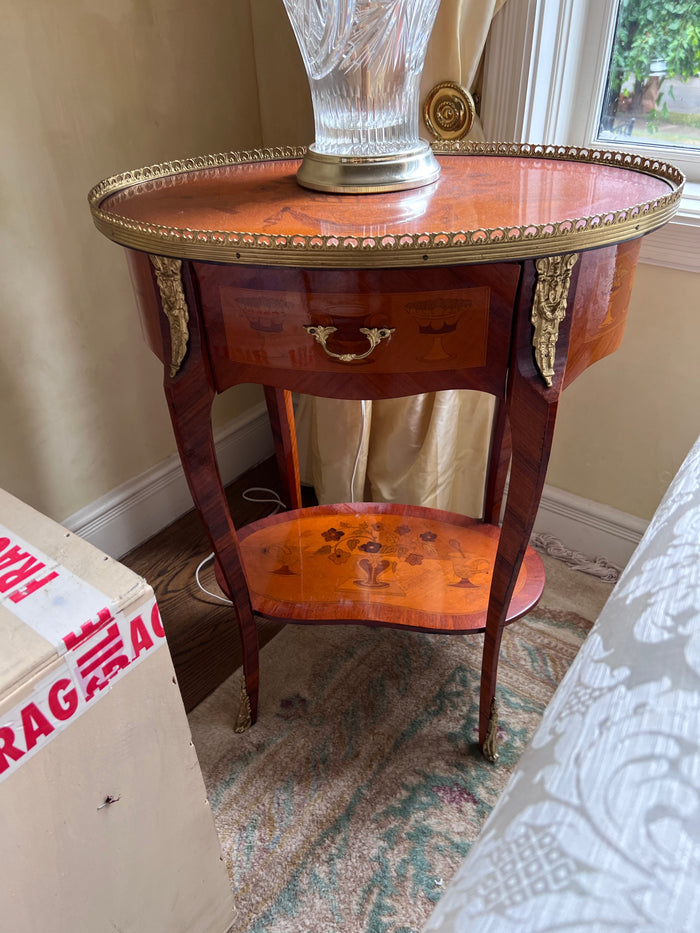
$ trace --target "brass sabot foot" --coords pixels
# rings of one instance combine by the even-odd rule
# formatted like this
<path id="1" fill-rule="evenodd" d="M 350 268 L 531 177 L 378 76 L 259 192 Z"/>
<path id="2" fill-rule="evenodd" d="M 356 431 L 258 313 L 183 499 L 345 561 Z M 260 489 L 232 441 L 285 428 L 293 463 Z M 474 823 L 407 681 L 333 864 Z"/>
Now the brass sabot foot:
<path id="1" fill-rule="evenodd" d="M 486 736 L 483 744 L 482 751 L 484 758 L 490 762 L 496 762 L 499 756 L 497 740 L 498 718 L 498 704 L 495 696 L 491 703 L 489 723 Z"/>
<path id="2" fill-rule="evenodd" d="M 237 721 L 235 727 L 235 733 L 242 733 L 251 727 L 252 723 L 251 708 L 250 700 L 246 686 L 245 674 L 242 674 L 241 685 L 241 689 L 240 706 Z"/>

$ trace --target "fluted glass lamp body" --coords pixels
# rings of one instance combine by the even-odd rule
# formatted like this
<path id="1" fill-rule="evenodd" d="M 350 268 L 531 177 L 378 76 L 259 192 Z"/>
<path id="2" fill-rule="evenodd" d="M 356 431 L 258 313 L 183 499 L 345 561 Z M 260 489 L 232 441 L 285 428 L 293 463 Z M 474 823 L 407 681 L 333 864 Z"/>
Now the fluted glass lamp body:
<path id="1" fill-rule="evenodd" d="M 371 191 L 413 187 L 433 182 L 440 171 L 427 143 L 419 138 L 420 80 L 430 34 L 440 0 L 284 0 L 309 78 L 315 122 L 315 140 L 298 175 L 301 184 L 322 190 Z"/>

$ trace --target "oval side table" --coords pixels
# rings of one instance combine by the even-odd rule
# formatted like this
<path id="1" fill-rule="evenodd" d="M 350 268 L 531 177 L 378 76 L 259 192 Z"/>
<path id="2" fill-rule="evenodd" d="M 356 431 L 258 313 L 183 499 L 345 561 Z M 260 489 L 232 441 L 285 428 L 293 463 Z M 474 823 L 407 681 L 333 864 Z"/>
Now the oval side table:
<path id="1" fill-rule="evenodd" d="M 286 622 L 384 625 L 441 633 L 484 632 L 478 741 L 487 759 L 497 757 L 495 692 L 499 647 L 504 626 L 525 614 L 539 600 L 545 580 L 540 558 L 527 546 L 543 488 L 560 392 L 593 362 L 615 351 L 621 341 L 641 236 L 668 222 L 678 207 L 684 177 L 670 165 L 613 152 L 524 145 L 438 143 L 433 146 L 442 170 L 437 182 L 421 189 L 373 195 L 333 195 L 302 189 L 295 180 L 303 149 L 222 154 L 157 165 L 108 178 L 89 193 L 95 224 L 103 234 L 126 248 L 147 341 L 164 366 L 165 391 L 183 468 L 215 553 L 218 580 L 234 604 L 243 646 L 244 668 L 239 730 L 256 721 L 258 693 L 258 644 L 254 613 Z M 302 509 L 291 391 L 345 399 L 383 399 L 448 388 L 479 389 L 496 397 L 483 521 L 415 506 L 357 503 Z M 264 386 L 285 494 L 292 511 L 234 529 L 215 458 L 210 412 L 214 395 L 245 381 Z M 498 524 L 508 463 L 511 479 L 501 528 Z"/>

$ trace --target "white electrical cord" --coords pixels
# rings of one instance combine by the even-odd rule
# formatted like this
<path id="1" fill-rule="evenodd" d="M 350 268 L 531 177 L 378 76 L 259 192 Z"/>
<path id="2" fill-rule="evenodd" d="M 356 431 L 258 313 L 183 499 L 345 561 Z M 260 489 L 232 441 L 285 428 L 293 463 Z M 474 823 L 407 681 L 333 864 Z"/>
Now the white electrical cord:
<path id="1" fill-rule="evenodd" d="M 279 510 L 288 508 L 281 499 L 276 491 L 263 487 L 250 487 L 242 493 L 242 498 L 248 501 L 262 503 L 274 503 L 275 507 L 270 515 L 278 514 Z M 213 560 L 215 556 L 213 551 L 199 563 L 196 569 L 195 574 L 196 583 L 201 591 L 216 600 L 227 605 L 233 605 L 231 600 L 207 589 L 202 583 L 200 579 L 200 573 L 206 564 Z M 266 493 L 270 495 L 261 498 L 250 495 L 253 493 Z"/>
<path id="2" fill-rule="evenodd" d="M 276 491 L 263 487 L 250 487 L 242 493 L 242 498 L 248 501 L 262 503 L 275 503 L 275 508 L 269 515 L 277 514 L 280 509 L 286 509 L 287 507 Z M 269 497 L 257 498 L 249 494 L 256 492 L 265 493 L 269 494 Z"/>
<path id="3" fill-rule="evenodd" d="M 278 514 L 279 510 L 288 508 L 275 491 L 264 487 L 250 487 L 242 493 L 243 499 L 252 502 L 264 503 L 265 502 L 274 503 L 275 507 L 270 515 Z M 363 446 L 367 417 L 366 401 L 361 399 L 361 431 L 353 467 L 350 485 L 350 502 L 355 503 L 354 487 Z M 212 598 L 227 605 L 233 605 L 231 600 L 207 589 L 200 580 L 200 574 L 202 570 L 216 556 L 212 552 L 200 562 L 196 569 L 195 574 L 196 583 L 201 591 Z M 261 498 L 252 495 L 252 493 L 265 493 L 269 495 Z"/>
<path id="4" fill-rule="evenodd" d="M 200 579 L 200 573 L 203 567 L 211 561 L 215 557 L 214 552 L 212 552 L 200 562 L 195 572 L 195 577 L 197 585 L 202 592 L 216 600 L 227 605 L 233 605 L 232 601 L 227 598 L 213 592 L 206 588 L 202 583 Z"/>

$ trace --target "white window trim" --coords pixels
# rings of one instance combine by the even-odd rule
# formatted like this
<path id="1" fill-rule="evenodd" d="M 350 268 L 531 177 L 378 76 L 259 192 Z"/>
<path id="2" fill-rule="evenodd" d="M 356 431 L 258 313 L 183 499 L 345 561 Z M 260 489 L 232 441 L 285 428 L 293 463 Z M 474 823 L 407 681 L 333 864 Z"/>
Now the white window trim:
<path id="1" fill-rule="evenodd" d="M 481 115 L 487 139 L 585 146 L 590 145 L 598 101 L 580 101 L 580 87 L 601 87 L 607 58 L 613 3 L 596 0 L 509 0 L 494 20 L 486 50 Z M 644 238 L 640 261 L 700 273 L 700 184 L 687 182 L 679 211 L 674 220 L 658 231 Z M 663 158 L 687 171 L 680 158 L 664 149 L 660 153 Z M 605 148 L 616 148 L 612 141 Z"/>

